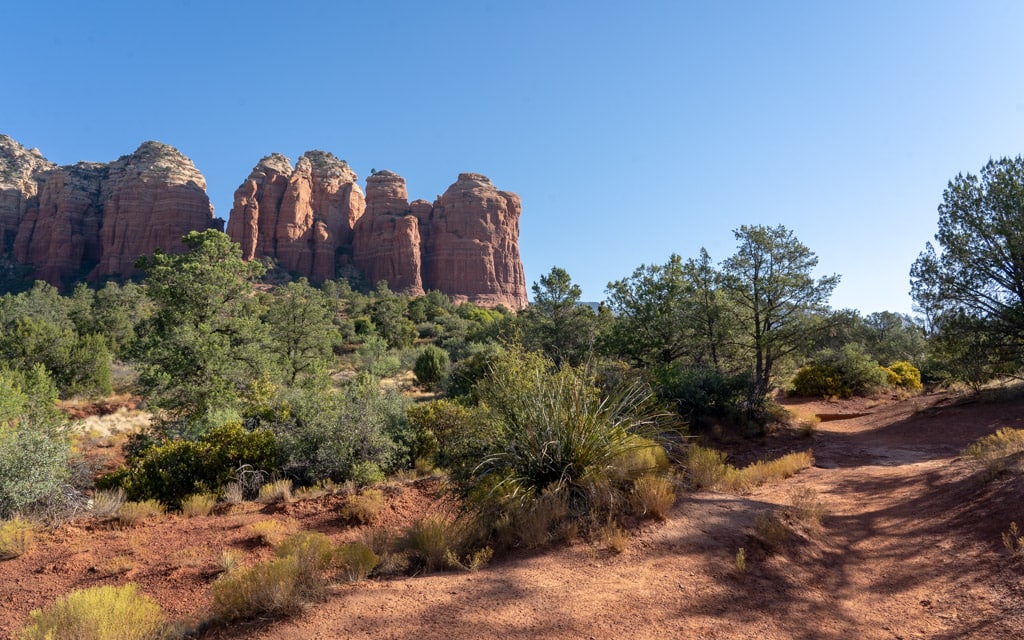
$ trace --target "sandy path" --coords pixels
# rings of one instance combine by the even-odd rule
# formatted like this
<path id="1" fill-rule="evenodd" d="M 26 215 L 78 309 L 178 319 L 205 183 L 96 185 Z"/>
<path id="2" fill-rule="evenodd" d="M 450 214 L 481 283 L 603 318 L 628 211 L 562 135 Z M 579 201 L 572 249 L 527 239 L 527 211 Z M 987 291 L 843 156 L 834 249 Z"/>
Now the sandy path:
<path id="1" fill-rule="evenodd" d="M 921 398 L 872 408 L 860 417 L 822 423 L 812 443 L 819 466 L 786 482 L 742 497 L 708 492 L 687 497 L 678 504 L 667 523 L 649 526 L 635 535 L 627 551 L 619 556 L 583 543 L 537 555 L 496 563 L 478 573 L 442 574 L 402 580 L 369 582 L 344 589 L 297 620 L 224 633 L 219 637 L 448 639 L 473 638 L 1005 638 L 1024 637 L 1024 594 L 1019 567 L 1010 567 L 998 540 L 1012 518 L 1024 520 L 1020 482 L 982 483 L 957 455 L 966 444 L 1000 426 L 1023 426 L 1024 402 L 974 407 L 935 407 L 936 398 Z M 759 512 L 788 504 L 793 491 L 806 487 L 817 491 L 831 510 L 822 530 L 811 537 L 792 540 L 777 552 L 767 553 L 752 536 L 752 521 Z M 837 409 L 818 402 L 792 407 L 802 413 L 830 413 Z M 749 551 L 747 572 L 736 573 L 734 555 L 740 546 Z"/>

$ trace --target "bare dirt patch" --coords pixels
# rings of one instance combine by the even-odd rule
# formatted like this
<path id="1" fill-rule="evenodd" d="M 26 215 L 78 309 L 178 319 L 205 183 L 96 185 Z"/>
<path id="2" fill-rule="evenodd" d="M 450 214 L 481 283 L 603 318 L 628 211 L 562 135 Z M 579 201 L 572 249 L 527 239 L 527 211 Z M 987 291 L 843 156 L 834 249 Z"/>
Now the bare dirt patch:
<path id="1" fill-rule="evenodd" d="M 731 452 L 741 459 L 812 448 L 818 465 L 784 482 L 740 496 L 710 492 L 684 495 L 663 524 L 645 524 L 633 531 L 626 552 L 616 555 L 597 540 L 495 561 L 481 571 L 374 580 L 335 589 L 330 599 L 288 622 L 264 621 L 205 633 L 210 638 L 635 638 L 1019 638 L 1024 624 L 1024 568 L 1012 564 L 999 539 L 1013 519 L 1024 524 L 1024 480 L 1010 477 L 986 482 L 960 454 L 965 445 L 1003 426 L 1024 428 L 1024 400 L 963 404 L 950 396 L 934 395 L 899 401 L 793 402 L 789 408 L 801 417 L 822 413 L 863 415 L 818 424 L 812 437 L 782 434 Z M 47 535 L 24 557 L 0 563 L 0 635 L 10 634 L 36 608 L 73 588 L 135 581 L 174 615 L 201 617 L 222 549 L 240 549 L 251 564 L 271 553 L 252 540 L 247 528 L 258 519 L 294 519 L 304 528 L 323 531 L 340 542 L 359 532 L 340 516 L 341 496 L 329 496 L 276 508 L 246 507 L 226 515 L 187 519 L 168 516 L 129 530 L 101 522 L 78 522 Z M 422 481 L 390 489 L 379 523 L 396 530 L 439 505 L 436 496 L 438 481 Z M 813 490 L 830 511 L 818 528 L 794 525 L 785 514 L 798 491 Z M 790 524 L 786 538 L 770 545 L 758 536 L 755 519 L 771 511 Z M 745 571 L 737 571 L 736 552 L 745 550 Z"/>

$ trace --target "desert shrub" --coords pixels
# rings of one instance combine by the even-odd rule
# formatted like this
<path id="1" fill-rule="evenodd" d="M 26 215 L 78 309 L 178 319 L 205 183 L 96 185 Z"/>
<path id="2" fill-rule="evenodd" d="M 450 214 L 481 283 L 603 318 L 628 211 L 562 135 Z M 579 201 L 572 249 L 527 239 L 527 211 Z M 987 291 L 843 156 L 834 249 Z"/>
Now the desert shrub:
<path id="1" fill-rule="evenodd" d="M 417 570 L 427 572 L 448 567 L 446 557 L 450 553 L 460 554 L 464 543 L 464 530 L 459 521 L 441 514 L 428 515 L 409 526 L 399 542 L 399 548 L 407 553 L 411 562 Z"/>
<path id="2" fill-rule="evenodd" d="M 790 499 L 791 507 L 786 509 L 786 513 L 795 521 L 801 524 L 808 529 L 813 530 L 819 529 L 824 518 L 828 513 L 828 507 L 815 491 L 808 486 L 791 494 Z"/>
<path id="3" fill-rule="evenodd" d="M 789 531 L 784 523 L 774 511 L 766 511 L 758 514 L 755 518 L 754 525 L 755 535 L 766 547 L 771 548 L 777 547 L 789 537 Z"/>
<path id="4" fill-rule="evenodd" d="M 726 491 L 738 493 L 746 492 L 764 484 L 777 482 L 792 476 L 801 470 L 813 466 L 814 460 L 810 451 L 787 454 L 777 459 L 768 461 L 758 461 L 738 470 L 730 465 L 725 476 L 721 482 L 721 488 Z"/>
<path id="5" fill-rule="evenodd" d="M 844 395 L 845 390 L 840 373 L 831 365 L 823 364 L 813 364 L 799 368 L 792 381 L 792 393 L 797 396 L 819 397 L 840 397 Z"/>
<path id="6" fill-rule="evenodd" d="M 651 475 L 645 475 L 636 479 L 633 484 L 633 499 L 636 512 L 641 516 L 651 516 L 660 520 L 664 520 L 668 512 L 674 504 L 676 499 L 675 489 L 671 480 L 663 476 Z"/>
<path id="7" fill-rule="evenodd" d="M 66 422 L 55 407 L 57 391 L 47 372 L 40 364 L 24 372 L 13 372 L 0 369 L 0 520 L 30 509 L 35 505 L 59 499 L 70 477 L 68 462 L 69 444 Z"/>
<path id="8" fill-rule="evenodd" d="M 416 359 L 413 370 L 417 383 L 426 387 L 432 387 L 441 383 L 447 375 L 450 365 L 449 355 L 445 350 L 433 345 L 427 345 Z"/>
<path id="9" fill-rule="evenodd" d="M 292 498 L 292 481 L 288 479 L 281 479 L 263 485 L 259 492 L 258 501 L 265 504 L 273 504 L 281 502 L 290 502 Z"/>
<path id="10" fill-rule="evenodd" d="M 713 488 L 717 486 L 725 476 L 728 470 L 726 453 L 692 444 L 687 450 L 685 465 L 686 473 L 691 485 L 694 489 Z"/>
<path id="11" fill-rule="evenodd" d="M 0 560 L 11 559 L 23 555 L 30 547 L 35 535 L 36 525 L 26 520 L 17 517 L 10 520 L 0 522 Z"/>
<path id="12" fill-rule="evenodd" d="M 243 553 L 236 549 L 223 549 L 218 561 L 219 567 L 222 573 L 229 573 L 236 570 L 239 566 L 243 558 Z"/>
<path id="13" fill-rule="evenodd" d="M 296 527 L 295 523 L 291 522 L 283 522 L 276 520 L 269 519 L 267 520 L 262 520 L 252 524 L 249 528 L 250 533 L 258 540 L 262 543 L 271 546 L 275 546 L 279 544 L 289 535 L 295 531 Z"/>
<path id="14" fill-rule="evenodd" d="M 95 492 L 92 499 L 92 506 L 90 512 L 94 517 L 103 518 L 114 516 L 126 500 L 125 492 L 120 487 L 112 490 L 100 490 Z"/>
<path id="15" fill-rule="evenodd" d="M 679 363 L 658 368 L 654 371 L 655 389 L 659 398 L 674 404 L 679 414 L 694 424 L 699 424 L 707 419 L 735 420 L 745 412 L 748 392 L 752 382 L 748 374 L 728 375 L 711 368 L 692 368 Z"/>
<path id="16" fill-rule="evenodd" d="M 509 501 L 495 525 L 495 542 L 502 548 L 522 547 L 532 549 L 546 545 L 558 536 L 569 515 L 568 491 L 563 488 L 555 488 L 543 492 L 537 496 L 532 496 L 525 499 Z"/>
<path id="17" fill-rule="evenodd" d="M 343 508 L 343 513 L 345 517 L 361 524 L 367 524 L 373 521 L 383 508 L 385 503 L 383 491 L 378 489 L 368 489 L 359 494 L 355 494 L 348 497 Z"/>
<path id="18" fill-rule="evenodd" d="M 797 395 L 832 397 L 866 396 L 879 391 L 888 385 L 889 379 L 887 371 L 868 355 L 856 344 L 848 344 L 838 351 L 823 351 L 817 354 L 811 364 L 800 369 L 792 381 L 792 392 Z"/>
<path id="19" fill-rule="evenodd" d="M 470 463 L 474 466 L 479 460 L 472 452 L 480 450 L 486 443 L 490 434 L 485 420 L 481 419 L 477 410 L 448 399 L 441 399 L 433 401 L 410 405 L 407 414 L 415 435 L 413 457 L 428 460 L 444 468 L 463 467 Z"/>
<path id="20" fill-rule="evenodd" d="M 889 378 L 889 382 L 892 386 L 913 392 L 919 391 L 923 388 L 921 378 L 921 373 L 919 369 L 909 362 L 905 361 L 895 361 L 885 368 Z"/>
<path id="21" fill-rule="evenodd" d="M 613 459 L 612 464 L 614 469 L 613 474 L 624 479 L 631 480 L 645 474 L 666 471 L 669 467 L 668 455 L 663 447 L 652 439 L 632 435 L 628 440 L 627 449 Z"/>
<path id="22" fill-rule="evenodd" d="M 101 489 L 123 488 L 130 500 L 157 499 L 172 507 L 178 507 L 182 499 L 193 494 L 210 492 L 222 487 L 232 480 L 238 468 L 246 465 L 256 469 L 273 469 L 277 463 L 277 447 L 274 434 L 266 429 L 247 430 L 236 421 L 211 428 L 196 440 L 168 440 L 143 447 L 129 459 L 125 467 L 97 480 L 97 487 Z"/>
<path id="23" fill-rule="evenodd" d="M 327 536 L 318 532 L 298 532 L 284 539 L 275 549 L 276 559 L 249 568 L 224 573 L 211 585 L 212 615 L 215 620 L 223 623 L 262 616 L 276 616 L 297 613 L 305 603 L 322 599 L 326 592 L 327 581 L 325 575 L 333 560 L 335 549 Z"/>
<path id="24" fill-rule="evenodd" d="M 1011 456 L 1024 452 L 1024 429 L 1001 428 L 994 433 L 984 437 L 968 446 L 963 453 L 974 465 L 983 469 L 987 477 L 994 478 L 1006 471 L 1008 462 Z"/>
<path id="25" fill-rule="evenodd" d="M 352 542 L 339 546 L 335 553 L 335 560 L 339 577 L 348 582 L 356 582 L 364 579 L 376 568 L 381 560 L 371 547 L 361 542 Z"/>
<path id="26" fill-rule="evenodd" d="M 203 493 L 190 496 L 181 501 L 181 513 L 186 517 L 193 517 L 206 516 L 210 514 L 216 504 L 216 495 L 209 493 Z"/>
<path id="27" fill-rule="evenodd" d="M 170 636 L 170 629 L 163 611 L 157 603 L 145 594 L 139 593 L 136 584 L 127 584 L 121 587 L 103 586 L 73 591 L 47 608 L 32 611 L 28 623 L 17 635 L 18 640 L 51 640 L 57 638 L 73 638 L 77 640 L 153 640 Z"/>
<path id="28" fill-rule="evenodd" d="M 245 497 L 241 484 L 237 482 L 230 482 L 222 488 L 222 495 L 225 503 L 229 505 L 237 505 L 244 501 Z"/>
<path id="29" fill-rule="evenodd" d="M 395 390 L 381 391 L 377 379 L 367 376 L 359 376 L 336 392 L 298 390 L 287 399 L 292 409 L 290 418 L 275 423 L 273 427 L 278 436 L 285 462 L 284 471 L 305 486 L 326 479 L 341 482 L 353 479 L 365 484 L 374 482 L 399 469 L 411 467 L 412 461 L 410 453 L 413 438 L 406 414 L 407 399 Z"/>
<path id="30" fill-rule="evenodd" d="M 608 523 L 601 531 L 601 540 L 606 547 L 617 554 L 621 554 L 627 549 L 630 538 L 629 532 L 614 523 Z"/>
<path id="31" fill-rule="evenodd" d="M 297 613 L 306 601 L 302 582 L 304 577 L 299 559 L 292 555 L 223 574 L 211 586 L 210 592 L 212 617 L 216 622 L 226 623 L 263 616 L 283 616 Z"/>
<path id="32" fill-rule="evenodd" d="M 117 516 L 121 525 L 126 526 L 135 526 L 141 523 L 144 519 L 161 515 L 166 511 L 166 507 L 158 500 L 150 500 L 125 502 L 117 511 Z"/>

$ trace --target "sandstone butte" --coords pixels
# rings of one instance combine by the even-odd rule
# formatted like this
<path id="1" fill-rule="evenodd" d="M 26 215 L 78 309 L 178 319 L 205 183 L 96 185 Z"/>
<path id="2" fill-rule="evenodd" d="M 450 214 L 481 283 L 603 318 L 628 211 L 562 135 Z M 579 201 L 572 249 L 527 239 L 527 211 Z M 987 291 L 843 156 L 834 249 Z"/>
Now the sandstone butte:
<path id="1" fill-rule="evenodd" d="M 385 281 L 392 290 L 418 295 L 428 290 L 439 290 L 457 302 L 468 301 L 484 306 L 520 309 L 527 305 L 525 278 L 519 252 L 520 199 L 516 194 L 498 190 L 485 176 L 465 172 L 432 204 L 423 200 L 409 202 L 405 179 L 390 171 L 376 172 L 367 178 L 365 196 L 348 164 L 328 153 L 311 150 L 298 159 L 294 170 L 286 157 L 275 153 L 260 160 L 236 192 L 227 227 L 228 235 L 242 246 L 245 259 L 272 258 L 287 270 L 305 275 L 317 283 L 332 277 L 340 268 L 356 267 L 370 284 Z"/>
<path id="2" fill-rule="evenodd" d="M 359 269 L 368 283 L 386 281 L 391 289 L 416 295 L 437 289 L 457 301 L 518 309 L 527 305 L 525 280 L 518 247 L 521 204 L 518 195 L 496 189 L 485 176 L 465 172 L 432 204 L 424 200 L 409 201 L 404 178 L 386 170 L 368 177 L 365 195 L 349 165 L 328 152 L 308 151 L 293 166 L 284 155 L 272 154 L 262 159 L 235 192 L 226 232 L 240 245 L 245 259 L 271 258 L 284 269 L 318 283 L 336 276 L 339 270 Z M 34 268 L 32 276 L 62 287 L 83 278 L 92 280 L 133 275 L 135 259 L 159 249 L 170 252 L 184 250 L 179 239 L 189 231 L 221 227 L 207 196 L 205 179 L 188 158 L 169 145 L 146 141 L 134 152 L 109 163 L 82 162 L 60 167 L 0 133 L 0 254 Z"/>

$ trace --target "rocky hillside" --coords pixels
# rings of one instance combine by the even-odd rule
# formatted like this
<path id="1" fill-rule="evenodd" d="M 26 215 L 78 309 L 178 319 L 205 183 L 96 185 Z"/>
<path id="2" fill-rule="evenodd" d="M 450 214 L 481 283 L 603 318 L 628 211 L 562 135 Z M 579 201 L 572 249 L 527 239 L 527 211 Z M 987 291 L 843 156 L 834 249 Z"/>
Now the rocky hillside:
<path id="1" fill-rule="evenodd" d="M 326 151 L 308 151 L 294 165 L 278 153 L 263 157 L 235 192 L 226 232 L 241 245 L 245 259 L 272 258 L 284 269 L 319 282 L 336 277 L 340 269 L 357 268 L 371 284 L 385 279 L 391 288 L 417 294 L 436 288 L 458 301 L 519 309 L 527 304 L 525 280 L 518 247 L 521 204 L 518 195 L 496 189 L 485 176 L 465 172 L 432 204 L 424 200 L 409 201 L 404 178 L 387 170 L 368 177 L 365 195 L 349 165 Z M 190 160 L 173 147 L 157 142 L 145 142 L 134 152 L 109 163 L 82 162 L 60 167 L 5 135 L 0 135 L 0 254 L 34 269 L 31 277 L 64 287 L 78 280 L 130 276 L 136 259 L 159 248 L 171 252 L 183 249 L 179 238 L 189 231 L 220 227 L 206 192 L 206 181 Z"/>

